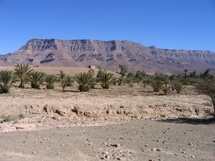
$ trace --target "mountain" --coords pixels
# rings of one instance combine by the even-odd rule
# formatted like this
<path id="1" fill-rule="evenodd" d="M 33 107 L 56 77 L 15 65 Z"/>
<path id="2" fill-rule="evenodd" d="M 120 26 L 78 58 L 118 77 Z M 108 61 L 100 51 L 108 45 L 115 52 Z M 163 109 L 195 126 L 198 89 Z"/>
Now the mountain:
<path id="1" fill-rule="evenodd" d="M 59 66 L 82 67 L 86 67 L 90 65 L 100 66 L 111 70 L 117 71 L 119 64 L 123 64 L 127 65 L 130 71 L 134 72 L 138 70 L 149 72 L 161 72 L 165 73 L 182 72 L 186 69 L 190 71 L 194 71 L 201 72 L 210 69 L 215 72 L 215 53 L 210 51 L 196 50 L 177 50 L 163 49 L 157 48 L 153 46 L 147 47 L 135 42 L 127 41 L 121 41 L 113 40 L 109 41 L 89 40 L 69 40 L 47 39 L 31 39 L 22 47 L 17 51 L 4 55 L 0 55 L 0 66 L 12 66 L 18 63 L 27 63 L 33 66 Z"/>

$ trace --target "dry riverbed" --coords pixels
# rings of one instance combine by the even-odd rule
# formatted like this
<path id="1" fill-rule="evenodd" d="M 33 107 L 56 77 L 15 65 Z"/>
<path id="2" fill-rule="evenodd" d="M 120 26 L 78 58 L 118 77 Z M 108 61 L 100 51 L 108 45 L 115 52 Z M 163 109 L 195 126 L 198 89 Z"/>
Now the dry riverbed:
<path id="1" fill-rule="evenodd" d="M 0 123 L 0 160 L 3 161 L 63 161 L 84 160 L 88 161 L 105 160 L 112 160 L 157 161 L 161 160 L 166 161 L 180 161 L 184 160 L 195 161 L 211 161 L 215 160 L 215 127 L 214 120 L 207 114 L 213 111 L 209 97 L 197 94 L 192 87 L 188 87 L 181 95 L 171 94 L 167 96 L 157 93 L 153 93 L 150 87 L 144 88 L 138 85 L 132 87 L 126 86 L 114 86 L 107 90 L 103 90 L 98 87 L 86 93 L 81 93 L 77 91 L 77 86 L 69 87 L 63 93 L 59 86 L 54 90 L 48 90 L 44 89 L 36 90 L 30 88 L 22 89 L 15 87 L 12 88 L 10 94 L 0 95 L 0 119 L 9 121 Z"/>

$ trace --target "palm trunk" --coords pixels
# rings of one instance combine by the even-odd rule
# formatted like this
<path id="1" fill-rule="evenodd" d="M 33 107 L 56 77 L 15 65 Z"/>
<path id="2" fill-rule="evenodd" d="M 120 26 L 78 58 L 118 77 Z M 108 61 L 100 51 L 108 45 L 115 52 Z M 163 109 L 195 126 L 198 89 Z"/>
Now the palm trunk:
<path id="1" fill-rule="evenodd" d="M 25 87 L 24 84 L 24 80 L 22 78 L 19 86 L 20 88 L 24 88 Z"/>

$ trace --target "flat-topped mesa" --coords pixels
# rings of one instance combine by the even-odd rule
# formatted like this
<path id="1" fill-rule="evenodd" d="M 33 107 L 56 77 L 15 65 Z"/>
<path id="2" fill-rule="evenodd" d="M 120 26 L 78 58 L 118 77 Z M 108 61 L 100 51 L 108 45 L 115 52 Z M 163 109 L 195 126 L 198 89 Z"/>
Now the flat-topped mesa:
<path id="1" fill-rule="evenodd" d="M 107 41 L 94 40 L 88 39 L 72 40 L 68 40 L 50 39 L 31 39 L 22 47 L 18 50 L 36 50 L 40 51 L 49 50 L 62 49 L 72 51 L 77 51 L 92 52 L 96 50 L 103 50 L 118 51 L 127 49 L 124 47 L 128 46 L 130 47 L 132 46 L 141 45 L 139 44 L 128 41 L 119 41 L 115 40 Z"/>
<path id="2" fill-rule="evenodd" d="M 57 45 L 55 43 L 56 40 L 54 39 L 32 39 L 28 41 L 24 46 L 19 49 L 20 50 L 34 50 L 43 51 L 49 49 L 53 50 L 56 49 L 57 49 Z"/>
<path id="3" fill-rule="evenodd" d="M 215 53 L 210 51 L 196 50 L 184 50 L 164 49 L 156 48 L 155 46 L 151 46 L 147 47 L 135 42 L 125 40 L 123 41 L 116 40 L 104 41 L 87 39 L 73 40 L 47 39 L 31 39 L 22 47 L 17 51 L 0 57 L 0 65 L 14 65 L 18 63 L 27 63 L 32 65 L 55 66 L 63 66 L 86 67 L 90 65 L 101 66 L 110 70 L 118 71 L 119 64 L 123 64 L 127 65 L 130 71 L 134 72 L 138 70 L 149 72 L 164 72 L 169 73 L 182 71 L 187 68 L 190 71 L 199 71 L 201 72 L 207 69 L 211 69 L 215 71 Z"/>

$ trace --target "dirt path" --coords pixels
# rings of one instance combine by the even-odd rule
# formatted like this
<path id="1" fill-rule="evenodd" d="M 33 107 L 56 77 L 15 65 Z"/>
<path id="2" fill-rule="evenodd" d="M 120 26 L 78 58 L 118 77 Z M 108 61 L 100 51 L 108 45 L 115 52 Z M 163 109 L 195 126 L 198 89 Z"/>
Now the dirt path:
<path id="1" fill-rule="evenodd" d="M 196 161 L 204 160 L 207 161 L 211 161 L 215 160 L 215 124 L 206 124 L 212 122 L 206 122 L 203 124 L 195 120 L 186 120 L 174 119 L 176 120 L 162 121 L 155 121 L 146 120 L 127 122 L 120 124 L 112 124 L 104 126 L 75 126 L 63 128 L 54 128 L 43 130 L 20 132 L 0 133 L 0 161 L 36 161 L 40 160 L 47 161 L 70 161 L 74 160 L 78 161 L 115 160 L 133 160 L 137 161 L 141 160 L 146 161 L 152 160 L 179 161 L 183 160 Z"/>

